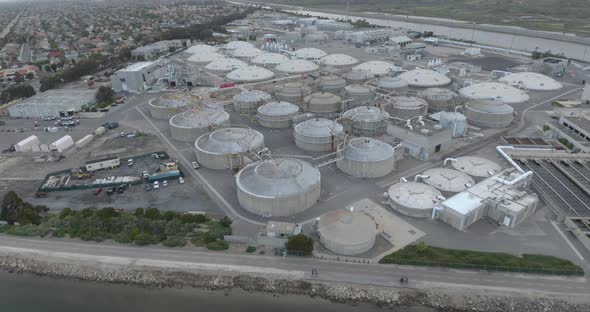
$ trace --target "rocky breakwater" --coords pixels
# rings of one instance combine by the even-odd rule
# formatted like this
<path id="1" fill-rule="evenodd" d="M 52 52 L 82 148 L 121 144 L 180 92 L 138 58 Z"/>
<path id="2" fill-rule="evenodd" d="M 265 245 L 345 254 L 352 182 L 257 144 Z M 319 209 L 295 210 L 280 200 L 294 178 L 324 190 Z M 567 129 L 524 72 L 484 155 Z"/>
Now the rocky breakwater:
<path id="1" fill-rule="evenodd" d="M 435 289 L 418 289 L 387 287 L 375 287 L 310 280 L 293 274 L 272 272 L 268 273 L 254 272 L 247 273 L 236 270 L 221 270 L 215 271 L 195 268 L 181 264 L 176 265 L 159 263 L 152 266 L 141 264 L 141 260 L 124 258 L 78 257 L 70 255 L 65 257 L 13 254 L 8 254 L 4 251 L 0 251 L 0 269 L 13 273 L 27 273 L 56 278 L 68 278 L 98 282 L 124 284 L 148 287 L 190 287 L 224 291 L 228 293 L 233 289 L 281 294 L 293 294 L 317 297 L 341 303 L 372 303 L 385 306 L 406 306 L 421 305 L 434 308 L 440 311 L 451 312 L 475 311 L 480 312 L 575 312 L 590 311 L 590 305 L 581 304 L 559 297 L 506 294 L 492 294 L 486 291 L 484 296 L 463 290 Z"/>

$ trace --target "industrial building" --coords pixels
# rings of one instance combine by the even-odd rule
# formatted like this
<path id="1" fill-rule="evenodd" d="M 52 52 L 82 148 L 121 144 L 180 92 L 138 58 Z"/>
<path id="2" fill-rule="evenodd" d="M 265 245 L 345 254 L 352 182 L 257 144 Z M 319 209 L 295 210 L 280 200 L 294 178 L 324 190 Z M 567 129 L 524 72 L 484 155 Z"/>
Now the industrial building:
<path id="1" fill-rule="evenodd" d="M 318 201 L 321 191 L 321 179 L 319 170 L 308 163 L 295 158 L 278 158 L 256 162 L 244 168 L 236 175 L 237 195 L 240 205 L 249 212 L 266 217 L 291 216 L 302 212 L 310 208 Z"/>
<path id="2" fill-rule="evenodd" d="M 461 105 L 462 102 L 458 94 L 448 89 L 442 88 L 428 88 L 417 92 L 417 97 L 425 99 L 428 103 L 428 112 L 439 112 L 443 111 L 450 112 L 454 111 L 456 107 Z"/>
<path id="3" fill-rule="evenodd" d="M 443 128 L 442 126 L 430 120 L 419 118 L 415 118 L 410 120 L 393 120 L 387 127 L 387 133 L 401 141 L 403 148 L 405 154 L 421 160 L 429 160 L 432 155 L 440 152 L 446 149 L 448 145 L 452 142 L 451 130 Z"/>
<path id="4" fill-rule="evenodd" d="M 14 145 L 14 148 L 16 152 L 33 152 L 40 151 L 40 144 L 41 144 L 37 136 L 33 135 L 30 136 Z"/>
<path id="5" fill-rule="evenodd" d="M 330 66 L 339 68 L 343 68 L 350 67 L 358 63 L 357 59 L 351 56 L 344 54 L 331 54 L 322 58 L 319 62 L 324 65 L 326 66 Z"/>
<path id="6" fill-rule="evenodd" d="M 457 193 L 463 191 L 469 187 L 473 186 L 475 182 L 473 178 L 466 174 L 457 170 L 446 168 L 433 168 L 425 171 L 421 174 L 423 183 L 427 184 L 443 192 L 450 193 Z"/>
<path id="7" fill-rule="evenodd" d="M 196 155 L 199 164 L 206 168 L 218 170 L 229 170 L 242 168 L 252 161 L 250 158 L 253 153 L 255 153 L 264 147 L 264 138 L 263 134 L 253 129 L 232 127 L 219 129 L 205 134 L 201 136 L 195 141 Z"/>
<path id="8" fill-rule="evenodd" d="M 319 66 L 312 62 L 304 59 L 291 59 L 276 66 L 276 70 L 283 73 L 288 74 L 302 74 L 314 72 L 318 70 Z"/>
<path id="9" fill-rule="evenodd" d="M 140 93 L 146 91 L 160 79 L 166 77 L 169 70 L 168 67 L 168 61 L 164 60 L 160 60 L 156 61 L 148 61 L 135 63 L 115 72 L 111 77 L 111 81 L 112 89 L 117 92 L 124 91 L 132 93 Z"/>
<path id="10" fill-rule="evenodd" d="M 301 82 L 288 82 L 283 85 L 278 87 L 275 93 L 275 97 L 280 101 L 284 101 L 292 103 L 297 105 L 301 105 L 304 103 L 304 99 L 312 93 L 311 89 L 308 85 Z"/>
<path id="11" fill-rule="evenodd" d="M 496 174 L 502 170 L 502 167 L 498 164 L 488 159 L 480 157 L 474 156 L 463 156 L 455 158 L 450 158 L 445 160 L 445 164 L 449 161 L 451 162 L 451 166 L 455 169 L 473 177 L 480 178 L 487 178 Z"/>
<path id="12" fill-rule="evenodd" d="M 384 92 L 390 92 L 403 89 L 408 87 L 408 83 L 404 80 L 396 76 L 395 77 L 385 76 L 387 77 L 380 78 L 377 82 L 377 87 L 379 91 Z"/>
<path id="13" fill-rule="evenodd" d="M 213 107 L 199 107 L 179 113 L 170 118 L 169 123 L 172 138 L 179 141 L 192 143 L 200 136 L 217 128 L 229 123 L 229 114 L 221 109 Z"/>
<path id="14" fill-rule="evenodd" d="M 396 73 L 402 71 L 402 68 L 394 65 L 394 64 L 383 61 L 369 61 L 362 63 L 353 67 L 352 70 L 359 71 L 365 71 L 369 73 L 374 76 L 380 76 L 391 75 Z"/>
<path id="15" fill-rule="evenodd" d="M 341 110 L 342 103 L 341 102 L 341 97 L 329 92 L 316 92 L 309 95 L 304 98 L 302 107 L 304 111 L 311 113 L 319 114 L 331 117 L 333 115 L 337 113 Z"/>
<path id="16" fill-rule="evenodd" d="M 281 54 L 277 53 L 264 53 L 253 57 L 250 61 L 251 63 L 256 65 L 266 67 L 266 66 L 273 67 L 274 67 L 289 60 L 289 58 Z"/>
<path id="17" fill-rule="evenodd" d="M 553 91 L 561 89 L 563 85 L 552 78 L 538 73 L 530 72 L 522 72 L 518 73 L 514 73 L 500 78 L 498 81 L 522 89 L 538 91 Z"/>
<path id="18" fill-rule="evenodd" d="M 427 112 L 428 108 L 428 102 L 424 99 L 412 96 L 395 96 L 387 99 L 387 103 L 383 104 L 383 109 L 393 117 L 400 119 L 409 119 L 421 116 L 425 116 Z"/>
<path id="19" fill-rule="evenodd" d="M 199 52 L 201 53 L 196 53 L 192 55 L 186 60 L 190 63 L 192 63 L 198 65 L 203 65 L 207 64 L 216 60 L 225 58 L 226 57 L 222 54 L 215 52 Z"/>
<path id="20" fill-rule="evenodd" d="M 39 93 L 29 98 L 15 104 L 8 106 L 8 112 L 11 118 L 35 118 L 56 117 L 72 115 L 76 112 L 81 111 L 83 106 L 89 106 L 95 103 L 95 96 L 96 90 L 85 88 L 78 88 L 74 89 L 68 88 L 54 89 Z"/>
<path id="21" fill-rule="evenodd" d="M 357 255 L 366 252 L 372 248 L 375 242 L 377 233 L 377 224 L 367 215 L 362 212 L 351 211 L 342 209 L 331 211 L 320 216 L 317 226 L 317 230 L 320 239 L 320 243 L 329 250 L 337 254 L 344 255 Z"/>
<path id="22" fill-rule="evenodd" d="M 166 40 L 160 41 L 144 46 L 135 49 L 131 51 L 131 59 L 135 61 L 148 61 L 155 60 L 162 56 L 166 55 L 176 50 L 186 47 L 190 44 L 190 40 Z"/>
<path id="23" fill-rule="evenodd" d="M 75 143 L 72 137 L 68 135 L 66 135 L 61 138 L 48 145 L 49 151 L 61 153 L 73 147 L 74 147 Z"/>
<path id="24" fill-rule="evenodd" d="M 293 56 L 298 59 L 302 59 L 312 61 L 318 61 L 327 55 L 327 53 L 322 50 L 315 48 L 303 48 L 296 50 L 293 52 Z"/>
<path id="25" fill-rule="evenodd" d="M 222 73 L 227 73 L 239 68 L 248 66 L 248 64 L 240 60 L 233 58 L 218 58 L 207 64 L 204 68 L 209 71 L 213 72 Z"/>
<path id="26" fill-rule="evenodd" d="M 344 143 L 341 143 L 338 147 L 338 154 L 337 167 L 345 173 L 355 177 L 366 178 L 376 178 L 386 176 L 395 169 L 395 148 L 385 142 L 372 138 L 362 137 L 351 139 Z"/>
<path id="27" fill-rule="evenodd" d="M 337 75 L 323 75 L 320 79 L 320 87 L 321 91 L 328 92 L 336 94 L 343 90 L 346 86 L 347 82 L 341 77 Z"/>
<path id="28" fill-rule="evenodd" d="M 559 118 L 556 120 L 546 123 L 550 130 L 544 134 L 553 139 L 565 139 L 573 145 L 574 149 L 586 153 L 590 153 L 590 110 L 584 109 L 557 109 L 555 111 Z"/>
<path id="29" fill-rule="evenodd" d="M 274 72 L 268 70 L 262 67 L 254 66 L 245 66 L 234 70 L 226 75 L 226 78 L 232 81 L 239 82 L 258 82 L 272 79 L 275 75 Z"/>

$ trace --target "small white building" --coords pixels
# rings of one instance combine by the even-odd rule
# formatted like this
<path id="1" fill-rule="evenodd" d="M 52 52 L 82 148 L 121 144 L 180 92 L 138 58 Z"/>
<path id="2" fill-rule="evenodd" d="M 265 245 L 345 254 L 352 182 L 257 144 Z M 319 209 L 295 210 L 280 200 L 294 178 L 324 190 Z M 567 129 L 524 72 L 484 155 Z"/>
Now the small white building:
<path id="1" fill-rule="evenodd" d="M 60 153 L 69 148 L 74 146 L 75 144 L 71 136 L 67 135 L 57 140 L 49 145 L 49 150 L 51 151 L 55 151 Z"/>
<path id="2" fill-rule="evenodd" d="M 32 135 L 14 145 L 15 151 L 18 152 L 32 152 L 39 149 L 39 146 L 40 142 L 37 136 L 33 135 Z"/>
<path id="3" fill-rule="evenodd" d="M 86 171 L 91 172 L 97 171 L 98 170 L 114 168 L 120 166 L 120 160 L 119 156 L 113 156 L 115 157 L 111 157 L 99 159 L 87 162 L 85 165 Z"/>

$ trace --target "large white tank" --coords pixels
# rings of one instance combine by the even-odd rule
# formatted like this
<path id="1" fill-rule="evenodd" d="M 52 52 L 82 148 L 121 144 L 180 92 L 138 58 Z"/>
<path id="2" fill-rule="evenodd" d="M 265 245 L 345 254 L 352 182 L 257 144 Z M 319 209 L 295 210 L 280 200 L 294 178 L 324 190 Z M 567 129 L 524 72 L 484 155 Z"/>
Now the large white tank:
<path id="1" fill-rule="evenodd" d="M 297 116 L 299 112 L 299 107 L 296 105 L 291 103 L 278 101 L 280 102 L 271 102 L 261 106 L 258 108 L 257 119 L 259 124 L 264 127 L 271 128 L 286 128 L 291 127 L 293 117 Z"/>
<path id="2" fill-rule="evenodd" d="M 441 191 L 448 192 L 457 193 L 463 191 L 469 187 L 473 186 L 476 182 L 470 176 L 466 174 L 456 170 L 447 168 L 433 168 L 425 171 L 421 174 L 428 177 L 423 179 L 423 182 L 431 186 L 436 188 Z"/>
<path id="3" fill-rule="evenodd" d="M 304 104 L 303 109 L 307 112 L 323 114 L 337 113 L 341 108 L 341 98 L 333 93 L 327 92 L 316 92 L 309 95 L 304 98 Z"/>
<path id="4" fill-rule="evenodd" d="M 394 77 L 387 76 L 378 80 L 378 88 L 379 88 L 386 91 L 392 91 L 400 89 L 407 88 L 408 87 L 408 83 L 404 80 L 396 76 Z"/>
<path id="5" fill-rule="evenodd" d="M 466 174 L 470 175 L 474 177 L 483 178 L 487 178 L 501 171 L 502 167 L 496 163 L 488 159 L 480 157 L 474 156 L 462 156 L 456 158 L 451 164 L 453 168 Z"/>
<path id="6" fill-rule="evenodd" d="M 454 139 L 462 136 L 466 133 L 467 127 L 467 119 L 463 114 L 455 112 L 440 112 L 439 117 L 439 124 L 443 127 L 451 130 L 451 135 Z"/>
<path id="7" fill-rule="evenodd" d="M 238 94 L 233 97 L 233 104 L 234 110 L 240 113 L 245 114 L 253 114 L 257 111 L 258 107 L 266 103 L 271 99 L 271 95 L 263 91 L 257 90 L 247 90 Z"/>
<path id="8" fill-rule="evenodd" d="M 170 118 L 169 123 L 172 138 L 179 141 L 186 142 L 192 142 L 201 135 L 214 129 L 229 122 L 229 114 L 221 109 L 208 107 L 204 107 L 202 108 L 196 108 L 178 114 Z"/>
<path id="9" fill-rule="evenodd" d="M 294 128 L 294 136 L 296 145 L 302 149 L 309 151 L 318 152 L 335 151 L 342 140 L 344 136 L 342 125 L 332 120 L 321 118 L 313 118 L 297 124 Z"/>
<path id="10" fill-rule="evenodd" d="M 375 77 L 375 76 L 368 71 L 364 70 L 352 70 L 347 73 L 343 76 L 347 81 L 350 84 L 363 84 Z"/>
<path id="11" fill-rule="evenodd" d="M 440 191 L 426 184 L 418 182 L 400 182 L 391 186 L 387 192 L 388 200 L 388 204 L 395 210 L 403 214 L 413 217 L 431 217 L 433 209 L 443 197 Z"/>
<path id="12" fill-rule="evenodd" d="M 417 97 L 409 96 L 398 96 L 390 98 L 390 101 L 383 106 L 386 112 L 387 112 L 393 117 L 404 119 L 409 119 L 414 118 L 419 116 L 423 116 L 427 113 L 428 104 L 425 100 Z"/>
<path id="13" fill-rule="evenodd" d="M 418 97 L 425 99 L 429 103 L 428 109 L 430 112 L 449 111 L 454 111 L 455 107 L 461 104 L 458 94 L 448 89 L 440 88 L 426 88 L 428 89 L 422 90 L 417 93 Z"/>
<path id="14" fill-rule="evenodd" d="M 367 178 L 375 178 L 382 177 L 388 174 L 394 169 L 395 163 L 395 149 L 390 145 L 382 141 L 376 139 L 365 137 L 354 138 L 345 143 L 340 144 L 338 148 L 338 155 L 341 159 L 337 161 L 337 167 L 344 172 L 354 177 Z"/>
<path id="15" fill-rule="evenodd" d="M 302 59 L 291 59 L 276 66 L 275 70 L 288 74 L 301 74 L 310 73 L 318 70 L 319 66 L 309 61 Z"/>
<path id="16" fill-rule="evenodd" d="M 513 107 L 498 100 L 473 100 L 465 104 L 463 112 L 465 115 L 469 124 L 480 127 L 490 127 L 494 128 L 499 127 L 506 127 L 514 120 L 514 111 Z"/>
<path id="17" fill-rule="evenodd" d="M 199 104 L 201 100 L 200 96 L 179 92 L 167 93 L 158 98 L 151 99 L 148 103 L 150 114 L 152 118 L 162 120 L 168 120 L 175 115 Z"/>
<path id="18" fill-rule="evenodd" d="M 264 136 L 258 131 L 248 128 L 222 128 L 201 136 L 195 141 L 196 155 L 198 162 L 204 167 L 217 170 L 243 168 L 249 161 L 246 154 L 250 151 L 256 151 L 262 148 L 264 144 Z"/>
<path id="19" fill-rule="evenodd" d="M 385 133 L 386 127 L 386 121 L 389 117 L 388 113 L 382 111 L 380 108 L 372 106 L 360 106 L 355 108 L 348 110 L 343 114 L 344 120 L 344 128 L 346 133 L 357 136 L 365 136 L 374 137 Z"/>
<path id="20" fill-rule="evenodd" d="M 280 101 L 284 101 L 299 105 L 303 103 L 305 97 L 311 94 L 312 92 L 310 87 L 300 82 L 289 82 L 278 88 L 275 94 L 276 98 Z"/>
<path id="21" fill-rule="evenodd" d="M 226 75 L 227 79 L 237 82 L 256 82 L 268 80 L 274 78 L 274 72 L 268 70 L 262 67 L 254 66 L 247 66 L 245 67 L 241 67 L 232 71 Z"/>
<path id="22" fill-rule="evenodd" d="M 346 88 L 346 81 L 342 78 L 338 76 L 334 75 L 329 75 L 325 76 L 320 77 L 320 88 L 321 90 L 326 92 L 337 93 L 341 91 L 345 86 Z"/>
<path id="23" fill-rule="evenodd" d="M 432 70 L 418 68 L 400 74 L 398 77 L 405 80 L 410 86 L 415 87 L 427 88 L 434 87 L 438 87 L 447 85 L 451 83 L 451 79 L 448 77 L 442 74 Z"/>
<path id="24" fill-rule="evenodd" d="M 319 170 L 308 163 L 298 159 L 286 158 L 277 158 L 257 162 L 250 165 L 241 170 L 236 176 L 237 195 L 240 205 L 246 210 L 254 214 L 266 217 L 280 217 L 296 215 L 312 207 L 319 199 L 321 192 L 321 179 Z"/>
<path id="25" fill-rule="evenodd" d="M 266 67 L 269 66 L 275 66 L 288 60 L 289 59 L 285 56 L 281 54 L 277 53 L 264 53 L 253 58 L 249 61 L 253 64 Z"/>
<path id="26" fill-rule="evenodd" d="M 217 59 L 206 65 L 205 68 L 206 70 L 219 73 L 227 73 L 239 68 L 248 66 L 248 64 L 240 60 L 233 58 L 220 58 L 222 59 Z"/>
<path id="27" fill-rule="evenodd" d="M 318 231 L 321 244 L 334 253 L 342 255 L 357 255 L 366 252 L 372 248 L 375 242 L 377 231 L 377 225 L 370 217 L 360 212 L 345 210 L 335 210 L 322 215 L 318 223 Z"/>

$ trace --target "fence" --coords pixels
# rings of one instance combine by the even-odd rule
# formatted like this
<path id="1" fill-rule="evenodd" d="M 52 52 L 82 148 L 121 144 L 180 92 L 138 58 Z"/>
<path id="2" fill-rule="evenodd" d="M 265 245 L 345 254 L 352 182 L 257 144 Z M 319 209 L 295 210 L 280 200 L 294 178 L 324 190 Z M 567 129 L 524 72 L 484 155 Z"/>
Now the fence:
<path id="1" fill-rule="evenodd" d="M 437 262 L 401 259 L 392 259 L 390 258 L 380 263 L 405 265 L 424 266 L 438 267 L 456 269 L 482 270 L 489 271 L 506 272 L 525 273 L 540 274 L 557 275 L 580 276 L 584 276 L 584 272 L 582 269 L 578 270 L 567 270 L 543 268 L 534 268 L 501 266 L 454 263 Z"/>

